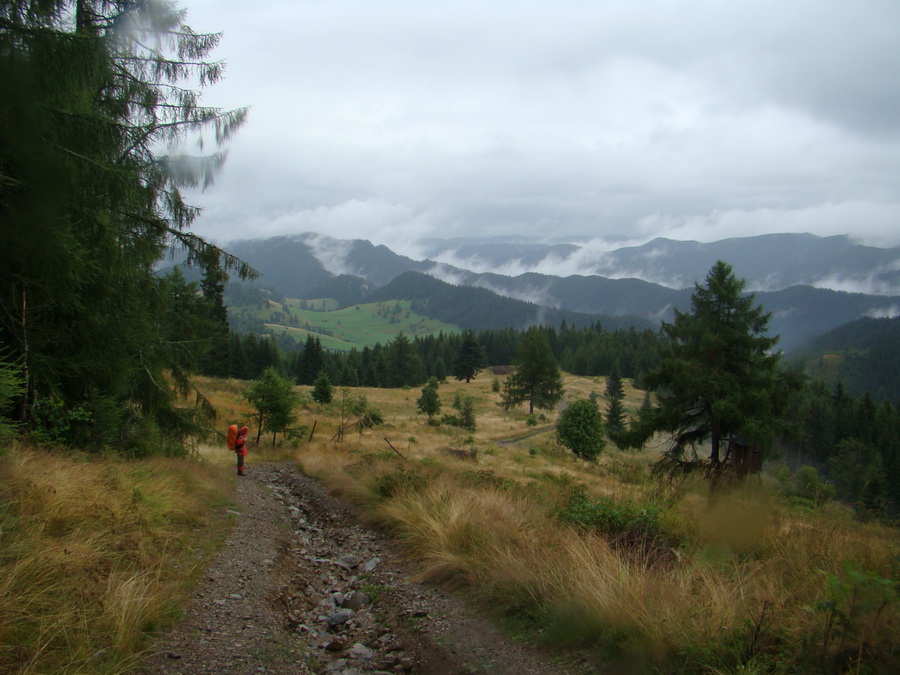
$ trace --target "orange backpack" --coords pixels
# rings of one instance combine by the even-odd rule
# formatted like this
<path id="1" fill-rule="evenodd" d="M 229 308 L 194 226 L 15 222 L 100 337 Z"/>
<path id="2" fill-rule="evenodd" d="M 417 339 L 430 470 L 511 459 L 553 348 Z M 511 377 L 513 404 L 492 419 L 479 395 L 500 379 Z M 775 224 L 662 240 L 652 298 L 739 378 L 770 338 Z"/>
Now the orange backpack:
<path id="1" fill-rule="evenodd" d="M 227 434 L 227 443 L 229 450 L 234 451 L 236 450 L 236 445 L 239 431 L 237 424 L 233 424 L 228 427 Z"/>

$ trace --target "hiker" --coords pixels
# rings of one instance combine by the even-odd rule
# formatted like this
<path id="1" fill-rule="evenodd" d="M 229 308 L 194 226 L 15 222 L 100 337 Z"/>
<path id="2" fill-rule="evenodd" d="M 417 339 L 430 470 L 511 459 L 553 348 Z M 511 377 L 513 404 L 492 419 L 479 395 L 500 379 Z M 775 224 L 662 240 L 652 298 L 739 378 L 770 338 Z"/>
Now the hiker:
<path id="1" fill-rule="evenodd" d="M 244 471 L 244 466 L 245 458 L 248 453 L 246 446 L 246 441 L 249 431 L 248 426 L 242 426 L 236 440 L 234 450 L 236 454 L 237 462 L 237 474 L 242 476 L 246 475 Z"/>

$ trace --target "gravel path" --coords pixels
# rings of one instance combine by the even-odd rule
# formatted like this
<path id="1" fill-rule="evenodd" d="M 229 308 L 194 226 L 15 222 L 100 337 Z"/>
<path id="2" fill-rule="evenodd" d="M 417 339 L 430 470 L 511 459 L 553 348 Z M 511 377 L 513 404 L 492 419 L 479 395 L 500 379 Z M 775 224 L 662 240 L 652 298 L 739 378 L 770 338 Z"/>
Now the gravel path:
<path id="1" fill-rule="evenodd" d="M 180 624 L 161 640 L 155 651 L 143 661 L 138 673 L 339 673 L 489 673 L 521 675 L 576 672 L 550 660 L 522 645 L 511 643 L 505 635 L 434 586 L 415 581 L 416 569 L 401 559 L 388 535 L 362 527 L 352 510 L 328 495 L 317 481 L 305 476 L 292 463 L 253 465 L 237 487 L 237 521 L 231 535 L 206 572 Z"/>

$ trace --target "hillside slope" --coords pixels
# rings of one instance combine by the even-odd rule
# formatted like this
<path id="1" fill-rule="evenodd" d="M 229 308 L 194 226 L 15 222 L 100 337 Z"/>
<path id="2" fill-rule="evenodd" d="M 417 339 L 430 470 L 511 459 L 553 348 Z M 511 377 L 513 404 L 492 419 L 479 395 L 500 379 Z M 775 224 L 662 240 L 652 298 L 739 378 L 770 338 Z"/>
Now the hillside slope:
<path id="1" fill-rule="evenodd" d="M 900 322 L 900 318 L 886 319 L 863 318 L 843 325 L 830 331 L 797 350 L 792 359 L 803 364 L 806 372 L 824 380 L 831 385 L 840 382 L 850 394 L 861 395 L 867 391 L 876 399 L 888 399 L 900 405 Z"/>

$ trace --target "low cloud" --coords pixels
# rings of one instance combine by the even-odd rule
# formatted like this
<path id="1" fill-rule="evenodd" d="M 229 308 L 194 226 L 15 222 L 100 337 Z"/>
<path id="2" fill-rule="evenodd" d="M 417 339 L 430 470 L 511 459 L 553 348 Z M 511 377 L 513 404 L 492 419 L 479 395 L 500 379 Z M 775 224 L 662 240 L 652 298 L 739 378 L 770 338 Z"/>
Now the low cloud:
<path id="1" fill-rule="evenodd" d="M 874 318 L 895 318 L 900 317 L 900 306 L 893 305 L 868 311 L 867 316 Z"/>
<path id="2" fill-rule="evenodd" d="M 860 278 L 856 278 L 837 275 L 832 275 L 813 281 L 810 285 L 816 288 L 878 296 L 893 296 L 900 295 L 900 286 L 897 282 L 881 279 L 871 275 Z"/>
<path id="3" fill-rule="evenodd" d="M 861 244 L 880 247 L 900 245 L 900 202 L 848 201 L 837 203 L 832 202 L 793 208 L 781 208 L 735 209 L 711 212 L 703 215 L 679 216 L 659 213 L 644 217 L 637 224 L 637 230 L 647 235 L 663 231 L 669 239 L 711 242 L 727 238 L 782 233 L 813 233 L 819 236 L 849 235 L 851 239 Z"/>
<path id="4" fill-rule="evenodd" d="M 301 238 L 311 249 L 316 258 L 320 261 L 325 269 L 335 275 L 350 274 L 358 274 L 357 270 L 348 264 L 347 257 L 353 246 L 352 240 L 341 240 L 316 234 L 309 234 Z"/>
<path id="5" fill-rule="evenodd" d="M 457 269 L 454 269 L 444 264 L 436 264 L 430 269 L 426 271 L 426 273 L 446 283 L 456 286 L 463 285 L 466 281 L 469 275 Z"/>
<path id="6" fill-rule="evenodd" d="M 499 295 L 539 305 L 543 307 L 556 308 L 559 306 L 559 302 L 552 296 L 547 288 L 543 288 L 529 287 L 521 289 L 510 290 L 505 287 L 490 283 L 484 280 L 479 280 L 474 284 L 477 286 L 493 292 Z"/>

